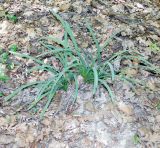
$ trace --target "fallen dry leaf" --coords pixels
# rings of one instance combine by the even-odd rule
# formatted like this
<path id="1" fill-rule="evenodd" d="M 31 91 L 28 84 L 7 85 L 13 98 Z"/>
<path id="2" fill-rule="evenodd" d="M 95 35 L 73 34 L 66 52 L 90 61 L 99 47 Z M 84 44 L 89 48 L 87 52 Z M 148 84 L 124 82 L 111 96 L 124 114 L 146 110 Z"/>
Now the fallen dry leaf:
<path id="1" fill-rule="evenodd" d="M 6 118 L 2 117 L 0 117 L 0 127 L 5 126 L 7 123 Z"/>
<path id="2" fill-rule="evenodd" d="M 9 144 L 15 142 L 15 140 L 14 136 L 8 135 L 0 134 L 0 143 L 1 145 L 5 144 L 3 145 Z"/>

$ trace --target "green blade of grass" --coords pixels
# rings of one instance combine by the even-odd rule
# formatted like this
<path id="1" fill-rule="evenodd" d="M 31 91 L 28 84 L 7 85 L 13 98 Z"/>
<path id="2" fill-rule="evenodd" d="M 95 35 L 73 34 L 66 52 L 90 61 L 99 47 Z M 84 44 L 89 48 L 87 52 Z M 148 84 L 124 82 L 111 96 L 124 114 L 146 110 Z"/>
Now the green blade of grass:
<path id="1" fill-rule="evenodd" d="M 111 76 L 109 72 L 105 70 L 106 71 L 101 70 L 99 73 L 99 79 L 105 80 L 110 79 L 110 75 Z"/>
<path id="2" fill-rule="evenodd" d="M 55 87 L 54 90 L 50 90 L 49 94 L 48 92 L 48 97 L 47 98 L 48 100 L 45 106 L 40 114 L 40 119 L 43 119 L 44 115 L 48 108 L 50 104 L 53 99 L 54 96 L 56 92 L 56 91 Z"/>
<path id="3" fill-rule="evenodd" d="M 135 85 L 138 85 L 145 86 L 145 83 L 140 80 L 136 80 L 136 79 L 125 76 L 120 74 L 119 78 L 122 80 L 125 80 Z"/>
<path id="4" fill-rule="evenodd" d="M 5 101 L 9 101 L 11 99 L 20 92 L 24 89 L 28 88 L 26 87 L 31 87 L 31 86 L 39 84 L 45 82 L 43 81 L 38 81 L 30 83 L 29 83 L 21 86 L 21 87 L 18 88 L 9 95 L 6 97 L 5 96 Z"/>
<path id="5" fill-rule="evenodd" d="M 44 53 L 37 56 L 35 57 L 37 58 L 45 56 L 49 54 L 56 54 L 60 52 L 71 52 L 71 50 L 69 49 L 55 49 L 57 50 L 52 50 Z"/>
<path id="6" fill-rule="evenodd" d="M 62 48 L 48 44 L 44 43 L 44 41 L 40 41 L 40 44 L 47 49 L 52 51 L 53 50 L 58 49 L 56 48 L 62 49 L 64 48 Z"/>
<path id="7" fill-rule="evenodd" d="M 74 39 L 73 33 L 71 29 L 69 24 L 65 21 L 57 14 L 52 11 L 51 12 L 53 15 L 54 16 L 60 21 L 66 32 L 67 32 L 71 39 L 74 45 L 75 48 L 79 53 L 80 51 L 78 47 L 78 45 L 75 38 Z"/>
<path id="8" fill-rule="evenodd" d="M 111 77 L 114 82 L 115 76 L 115 74 L 114 69 L 111 63 L 107 61 L 102 65 L 106 66 L 106 63 L 109 67 L 111 72 Z"/>
<path id="9" fill-rule="evenodd" d="M 78 76 L 74 75 L 75 85 L 75 90 L 73 102 L 72 104 L 74 104 L 76 102 L 78 94 L 78 89 L 79 87 L 77 77 Z"/>
<path id="10" fill-rule="evenodd" d="M 55 55 L 56 59 L 58 59 L 60 62 L 62 66 L 63 64 L 63 68 L 66 64 L 64 61 L 64 58 L 62 54 L 57 54 Z"/>
<path id="11" fill-rule="evenodd" d="M 55 36 L 50 35 L 47 37 L 41 39 L 44 39 L 51 40 L 60 45 L 64 47 L 68 48 L 68 47 L 66 43 L 66 42 L 54 37 Z"/>
<path id="12" fill-rule="evenodd" d="M 57 71 L 54 67 L 47 64 L 46 64 L 40 60 L 37 59 L 31 56 L 19 53 L 10 51 L 10 53 L 11 53 L 17 56 L 30 59 L 34 61 L 39 64 L 43 65 L 45 67 L 53 69 L 56 73 Z"/>
<path id="13" fill-rule="evenodd" d="M 70 26 L 67 22 L 65 22 L 66 26 L 66 31 L 67 31 L 69 36 L 70 36 L 71 39 L 77 54 L 79 57 L 82 63 L 82 64 L 86 65 L 86 63 L 82 56 L 80 52 L 80 50 L 77 43 L 72 31 L 71 27 Z"/>
<path id="14" fill-rule="evenodd" d="M 98 87 L 98 73 L 96 67 L 94 65 L 93 69 L 94 75 L 94 83 L 93 92 L 93 96 L 96 92 Z"/>
<path id="15" fill-rule="evenodd" d="M 53 15 L 54 16 L 60 21 L 65 30 L 68 34 L 74 46 L 76 53 L 80 59 L 83 64 L 86 65 L 86 63 L 82 56 L 81 57 L 80 48 L 79 50 L 78 45 L 74 36 L 71 28 L 69 24 L 65 21 L 57 14 L 52 11 L 51 12 Z"/>
<path id="16" fill-rule="evenodd" d="M 70 48 L 68 40 L 68 34 L 66 30 L 64 34 L 64 39 L 65 49 L 68 48 Z"/>
<path id="17" fill-rule="evenodd" d="M 48 96 L 49 92 L 47 90 L 47 92 L 43 94 L 39 97 L 40 98 L 35 100 L 37 101 L 32 102 L 30 106 L 29 106 L 27 110 L 30 110 L 36 106 L 38 102 L 42 100 L 44 98 Z"/>
<path id="18" fill-rule="evenodd" d="M 154 67 L 148 66 L 142 66 L 140 67 L 146 70 L 150 71 L 157 74 L 160 74 L 160 68 L 159 68 L 155 66 Z"/>
<path id="19" fill-rule="evenodd" d="M 54 82 L 52 81 L 54 80 L 50 80 L 45 84 L 43 84 L 37 96 L 35 101 L 33 102 L 32 103 L 29 107 L 28 110 L 29 110 L 35 106 L 43 97 L 47 95 L 48 91 L 47 94 L 46 92 L 44 96 L 43 94 L 48 87 L 49 87 L 50 83 Z"/>
<path id="20" fill-rule="evenodd" d="M 125 84 L 129 85 L 134 92 L 136 92 L 136 88 L 135 84 L 131 83 L 131 82 L 124 78 L 126 76 L 123 77 L 121 76 L 117 77 L 121 79 L 119 80 L 122 80 Z"/>
<path id="21" fill-rule="evenodd" d="M 115 97 L 113 93 L 112 92 L 112 91 L 107 83 L 100 79 L 99 78 L 99 82 L 105 87 L 103 88 L 106 88 L 110 96 L 112 101 L 114 101 Z"/>
<path id="22" fill-rule="evenodd" d="M 123 59 L 133 59 L 131 60 L 136 59 L 137 59 L 143 63 L 145 66 L 146 64 L 146 68 L 147 68 L 152 71 L 153 71 L 158 74 L 160 74 L 160 68 L 155 66 L 151 63 L 147 61 L 144 57 L 140 56 L 139 56 L 125 55 L 127 56 L 122 56 Z M 142 66 L 143 68 L 145 67 L 143 66 Z"/>
<path id="23" fill-rule="evenodd" d="M 116 57 L 121 56 L 126 53 L 130 54 L 129 53 L 129 51 L 127 50 L 124 50 L 117 52 L 112 55 L 108 60 L 108 62 L 110 62 L 116 58 Z"/>
<path id="24" fill-rule="evenodd" d="M 59 74 L 57 78 L 52 86 L 51 90 L 50 91 L 47 100 L 48 98 L 48 100 L 45 106 L 40 115 L 41 120 L 42 119 L 44 115 L 44 114 L 47 110 L 53 98 L 53 97 L 55 94 L 58 87 L 58 85 L 57 85 L 62 76 L 66 73 L 64 72 L 67 72 L 69 69 L 74 67 L 78 65 L 77 64 L 73 64 L 71 65 L 66 68 L 63 68 L 65 69 L 61 72 Z"/>
<path id="25" fill-rule="evenodd" d="M 122 31 L 117 31 L 119 32 L 114 32 L 105 42 L 102 46 L 101 48 L 104 49 L 107 45 L 108 47 L 108 45 L 117 34 L 121 32 Z"/>
<path id="26" fill-rule="evenodd" d="M 98 61 L 99 64 L 101 61 L 101 52 L 102 50 L 97 39 L 96 38 L 96 37 L 90 25 L 88 25 L 90 24 L 86 22 L 87 26 L 88 29 L 92 37 L 94 42 L 95 42 L 97 50 L 97 54 L 96 58 Z"/>
<path id="27" fill-rule="evenodd" d="M 57 14 L 53 11 L 49 11 L 51 12 L 53 16 L 55 16 L 57 20 L 59 20 L 64 28 L 65 28 L 65 21 Z"/>
<path id="28" fill-rule="evenodd" d="M 44 116 L 44 114 L 47 110 L 55 94 L 57 89 L 55 88 L 57 88 L 57 84 L 62 76 L 63 76 L 67 69 L 66 69 L 62 71 L 57 78 L 52 86 L 52 87 L 49 93 L 47 98 L 48 100 L 40 115 L 40 119 L 42 119 Z"/>
<path id="29" fill-rule="evenodd" d="M 33 71 L 39 70 L 51 72 L 51 73 L 56 74 L 56 71 L 55 73 L 54 69 L 49 68 L 42 66 L 37 66 L 35 67 L 34 67 L 27 71 L 27 73 L 29 73 Z M 57 72 L 59 71 L 57 70 L 56 70 Z"/>

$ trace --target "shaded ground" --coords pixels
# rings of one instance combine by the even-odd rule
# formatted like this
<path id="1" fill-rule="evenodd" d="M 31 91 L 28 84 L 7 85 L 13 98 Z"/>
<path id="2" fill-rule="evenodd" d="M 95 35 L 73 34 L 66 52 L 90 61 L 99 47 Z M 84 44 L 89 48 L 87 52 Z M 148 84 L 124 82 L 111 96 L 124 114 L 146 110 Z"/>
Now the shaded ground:
<path id="1" fill-rule="evenodd" d="M 65 94 L 61 92 L 57 94 L 55 102 L 52 103 L 43 121 L 39 121 L 39 115 L 36 111 L 36 109 L 29 112 L 25 111 L 25 105 L 34 99 L 33 97 L 36 95 L 36 90 L 29 89 L 18 95 L 16 100 L 11 103 L 11 106 L 3 102 L 3 97 L 0 98 L 0 147 L 43 147 L 58 148 L 69 147 L 100 148 L 113 147 L 117 148 L 138 147 L 160 147 L 160 116 L 158 108 L 160 101 L 160 78 L 159 76 L 140 69 L 134 69 L 130 68 L 125 71 L 126 75 L 132 76 L 138 80 L 143 80 L 147 87 L 133 86 L 118 80 L 115 81 L 112 87 L 116 95 L 116 102 L 112 104 L 106 91 L 101 88 L 94 99 L 89 88 L 91 86 L 85 86 L 80 89 L 79 95 L 74 110 L 66 113 L 65 108 L 73 87 Z M 63 34 L 63 30 L 61 26 L 49 12 L 49 9 L 60 12 L 61 16 L 71 24 L 81 47 L 89 50 L 94 49 L 90 37 L 86 34 L 87 30 L 84 24 L 84 19 L 88 19 L 93 25 L 98 37 L 100 37 L 102 42 L 107 38 L 115 31 L 121 31 L 114 39 L 109 46 L 107 53 L 104 57 L 109 55 L 114 52 L 125 49 L 132 50 L 136 49 L 142 54 L 146 56 L 155 65 L 160 66 L 160 53 L 158 50 L 154 51 L 149 47 L 153 42 L 160 46 L 160 9 L 157 3 L 146 1 L 142 2 L 137 0 L 133 2 L 128 0 L 124 1 L 90 0 L 83 1 L 69 0 L 62 1 L 60 0 L 43 2 L 36 0 L 27 2 L 19 1 L 11 1 L 1 2 L 0 8 L 0 12 L 8 11 L 18 16 L 18 22 L 15 24 L 5 18 L 0 16 L 0 36 L 1 40 L 0 45 L 3 49 L 7 50 L 11 44 L 17 44 L 19 48 L 20 52 L 27 53 L 34 55 L 38 54 L 40 46 L 38 40 L 41 37 L 50 34 L 62 38 Z M 14 88 L 26 82 L 45 78 L 46 74 L 37 72 L 28 77 L 26 73 L 29 68 L 33 63 L 32 61 L 11 56 L 10 58 L 16 63 L 14 69 L 6 72 L 11 79 L 8 83 L 4 83 L 0 82 L 0 92 L 7 94 Z M 121 63 L 117 60 L 114 64 L 114 68 L 119 68 Z M 133 65 L 132 61 L 127 60 L 122 64 Z M 41 102 L 37 108 L 41 108 L 44 102 Z"/>

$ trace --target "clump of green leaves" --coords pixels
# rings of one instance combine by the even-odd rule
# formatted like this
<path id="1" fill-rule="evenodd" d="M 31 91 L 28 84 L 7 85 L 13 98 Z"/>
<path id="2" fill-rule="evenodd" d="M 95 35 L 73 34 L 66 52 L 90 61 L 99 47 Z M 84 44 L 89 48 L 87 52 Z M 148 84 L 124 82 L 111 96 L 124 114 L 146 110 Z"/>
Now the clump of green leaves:
<path id="1" fill-rule="evenodd" d="M 4 17 L 13 23 L 17 23 L 18 19 L 19 18 L 15 15 L 17 14 L 13 14 L 6 11 L 2 8 L 0 10 L 0 18 L 3 17 Z"/>
<path id="2" fill-rule="evenodd" d="M 1 81 L 5 82 L 9 80 L 9 78 L 6 74 L 2 73 L 0 73 L 0 81 Z"/>
<path id="3" fill-rule="evenodd" d="M 135 134 L 133 137 L 133 143 L 136 145 L 140 143 L 141 142 L 140 138 L 138 134 Z"/>
<path id="4" fill-rule="evenodd" d="M 3 92 L 0 92 L 0 97 L 3 97 L 4 96 Z"/>
<path id="5" fill-rule="evenodd" d="M 160 52 L 160 47 L 158 47 L 156 43 L 152 43 L 152 45 L 151 43 L 149 47 L 150 49 L 153 53 L 155 53 Z"/>
<path id="6" fill-rule="evenodd" d="M 34 87 L 39 88 L 38 94 L 28 108 L 31 109 L 35 107 L 39 101 L 46 98 L 46 103 L 42 111 L 40 116 L 43 117 L 51 102 L 53 101 L 57 91 L 62 90 L 67 91 L 69 84 L 75 85 L 75 91 L 73 95 L 72 105 L 74 104 L 77 98 L 79 86 L 78 83 L 77 78 L 80 74 L 83 78 L 85 83 L 94 85 L 92 91 L 94 96 L 99 87 L 104 87 L 108 92 L 112 101 L 116 98 L 110 86 L 110 82 L 113 82 L 118 74 L 114 70 L 113 64 L 115 59 L 119 58 L 124 59 L 129 59 L 134 60 L 132 59 L 138 58 L 139 61 L 143 63 L 143 68 L 149 69 L 157 72 L 157 68 L 147 61 L 146 61 L 144 57 L 137 53 L 131 53 L 127 50 L 118 52 L 112 55 L 104 60 L 101 59 L 102 50 L 105 50 L 107 46 L 111 40 L 117 33 L 113 34 L 110 38 L 106 40 L 102 46 L 100 46 L 99 42 L 96 38 L 96 34 L 94 33 L 92 28 L 90 24 L 86 23 L 87 28 L 89 33 L 93 40 L 96 46 L 97 50 L 95 54 L 91 53 L 87 55 L 84 50 L 79 48 L 78 44 L 73 34 L 73 32 L 69 24 L 60 17 L 59 15 L 52 12 L 56 19 L 60 21 L 65 31 L 64 36 L 62 40 L 50 35 L 46 37 L 41 38 L 40 41 L 41 45 L 45 47 L 49 51 L 39 55 L 35 57 L 15 52 L 14 50 L 10 51 L 14 55 L 30 59 L 36 62 L 39 66 L 34 67 L 29 71 L 31 72 L 35 70 L 41 70 L 50 72 L 52 75 L 48 80 L 38 81 L 23 85 L 15 90 L 15 91 L 4 99 L 8 101 L 15 97 L 18 93 L 25 89 L 29 87 Z M 60 68 L 57 68 L 50 64 L 43 62 L 43 57 L 49 54 L 53 55 L 56 59 L 60 66 Z M 51 44 L 52 41 L 55 44 Z"/>
<path id="7" fill-rule="evenodd" d="M 18 19 L 16 15 L 7 13 L 6 16 L 7 19 L 12 22 L 15 23 L 19 20 Z"/>
<path id="8" fill-rule="evenodd" d="M 5 52 L 1 54 L 1 63 L 6 63 L 9 57 L 9 53 Z"/>
<path id="9" fill-rule="evenodd" d="M 4 49 L 0 48 L 0 81 L 6 82 L 8 79 L 8 77 L 5 73 L 5 72 L 3 64 L 6 63 L 6 62 L 8 58 L 8 54 L 4 52 L 3 54 L 3 50 Z"/>
<path id="10" fill-rule="evenodd" d="M 6 66 L 9 70 L 14 69 L 14 64 L 10 58 L 10 53 L 8 52 L 10 51 L 17 52 L 18 48 L 19 47 L 15 44 L 14 44 L 9 47 L 9 51 L 8 51 L 7 51 L 2 48 L 0 48 L 0 63 L 7 65 Z"/>
<path id="11" fill-rule="evenodd" d="M 5 68 L 10 70 L 13 69 L 14 69 L 14 64 L 10 58 L 10 53 L 2 48 L 0 48 L 0 81 L 7 82 L 5 81 L 9 80 L 9 78 L 6 74 L 5 72 Z M 11 51 L 16 52 L 18 50 L 18 46 L 15 44 L 14 44 L 10 46 L 9 49 Z"/>
<path id="12" fill-rule="evenodd" d="M 9 47 L 10 51 L 17 52 L 18 48 L 17 44 L 14 44 Z"/>
<path id="13" fill-rule="evenodd" d="M 160 101 L 159 101 L 156 106 L 156 107 L 160 112 Z"/>
<path id="14" fill-rule="evenodd" d="M 5 74 L 5 70 L 2 64 L 0 62 L 0 81 L 7 82 L 5 81 L 9 80 L 8 76 Z"/>

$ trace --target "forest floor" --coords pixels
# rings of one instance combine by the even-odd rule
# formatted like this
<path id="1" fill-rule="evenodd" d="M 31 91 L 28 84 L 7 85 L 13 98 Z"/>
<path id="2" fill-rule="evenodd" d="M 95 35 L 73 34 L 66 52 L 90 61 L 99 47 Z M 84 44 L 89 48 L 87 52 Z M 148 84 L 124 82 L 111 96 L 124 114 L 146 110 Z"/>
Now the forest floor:
<path id="1" fill-rule="evenodd" d="M 6 82 L 0 81 L 0 148 L 17 148 L 21 147 L 42 148 L 44 147 L 55 148 L 118 148 L 151 147 L 156 148 L 160 147 L 160 76 L 142 69 L 129 67 L 134 61 L 127 59 L 121 63 L 121 60 L 116 60 L 114 64 L 114 68 L 120 68 L 121 64 L 129 66 L 124 71 L 125 75 L 132 76 L 135 80 L 144 82 L 146 86 L 134 85 L 117 79 L 110 85 L 116 96 L 116 101 L 112 103 L 107 92 L 100 88 L 94 99 L 89 85 L 79 88 L 78 98 L 73 110 L 65 111 L 66 104 L 72 90 L 72 86 L 66 93 L 62 92 L 57 93 L 55 100 L 49 107 L 43 120 L 39 120 L 39 113 L 43 106 L 45 100 L 39 103 L 38 107 L 27 112 L 26 105 L 32 101 L 36 95 L 37 90 L 29 88 L 18 94 L 14 100 L 10 103 L 4 102 L 4 97 L 17 87 L 28 82 L 45 79 L 47 77 L 46 73 L 40 72 L 36 72 L 31 75 L 27 75 L 27 70 L 35 64 L 32 60 L 13 56 L 9 54 L 5 63 L 0 63 L 1 69 L 3 69 L 10 79 Z M 41 46 L 39 42 L 39 38 L 50 34 L 56 37 L 62 38 L 64 33 L 62 27 L 49 11 L 52 10 L 56 12 L 65 20 L 71 24 L 74 34 L 80 47 L 89 50 L 96 48 L 89 37 L 84 21 L 87 18 L 92 25 L 101 43 L 116 31 L 121 31 L 110 43 L 107 50 L 106 56 L 121 50 L 136 50 L 144 56 L 155 66 L 160 66 L 160 8 L 158 3 L 148 0 L 116 0 L 50 0 L 46 1 L 40 0 L 32 0 L 28 1 L 18 0 L 0 0 L 0 47 L 5 53 L 10 49 L 11 45 L 15 45 L 19 52 L 35 56 L 39 54 Z M 16 18 L 4 18 L 5 12 L 16 15 Z M 49 60 L 46 57 L 45 61 Z"/>

